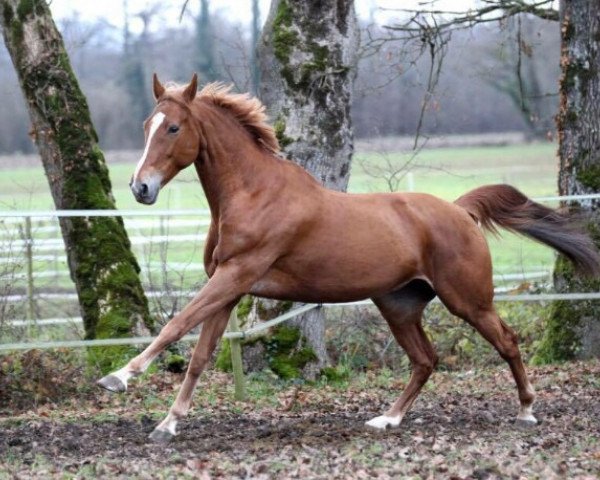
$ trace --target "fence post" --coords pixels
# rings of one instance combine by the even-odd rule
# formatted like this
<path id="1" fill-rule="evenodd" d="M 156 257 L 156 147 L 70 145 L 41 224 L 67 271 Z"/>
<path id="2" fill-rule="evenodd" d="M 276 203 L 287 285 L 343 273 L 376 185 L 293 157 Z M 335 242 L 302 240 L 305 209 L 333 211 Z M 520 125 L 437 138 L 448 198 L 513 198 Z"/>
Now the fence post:
<path id="1" fill-rule="evenodd" d="M 230 343 L 232 367 L 233 372 L 235 389 L 234 398 L 240 401 L 244 401 L 246 396 L 245 391 L 245 381 L 243 369 L 241 346 L 241 338 L 230 338 Z M 231 314 L 229 322 L 229 332 L 238 332 L 240 331 L 238 323 L 237 312 L 236 314 L 237 309 L 234 307 Z"/>
<path id="2" fill-rule="evenodd" d="M 25 230 L 24 234 L 25 246 L 25 251 L 27 266 L 27 320 L 34 320 L 35 316 L 34 290 L 33 267 L 33 244 L 31 222 L 31 217 L 27 216 L 25 218 Z"/>
<path id="3" fill-rule="evenodd" d="M 415 186 L 414 175 L 412 171 L 408 171 L 406 176 L 407 182 L 407 191 L 412 192 L 415 190 Z"/>

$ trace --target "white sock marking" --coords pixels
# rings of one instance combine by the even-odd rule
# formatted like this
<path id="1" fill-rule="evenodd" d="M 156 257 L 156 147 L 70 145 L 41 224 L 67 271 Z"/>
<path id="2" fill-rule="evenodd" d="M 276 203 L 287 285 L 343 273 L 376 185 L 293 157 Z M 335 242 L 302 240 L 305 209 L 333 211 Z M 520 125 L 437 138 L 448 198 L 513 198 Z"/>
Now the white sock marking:
<path id="1" fill-rule="evenodd" d="M 384 430 L 388 427 L 395 427 L 399 426 L 402 419 L 400 415 L 393 417 L 384 415 L 373 418 L 365 423 L 365 424 L 371 427 Z"/>
<path id="2" fill-rule="evenodd" d="M 177 435 L 176 429 L 178 421 L 172 413 L 169 413 L 165 419 L 159 424 L 157 428 L 158 430 L 169 431 L 172 435 Z"/>
<path id="3" fill-rule="evenodd" d="M 144 373 L 155 357 L 153 357 L 145 362 L 142 367 L 141 371 L 135 371 L 130 369 L 129 365 L 127 365 L 118 370 L 111 373 L 110 375 L 117 377 L 124 385 L 127 390 L 128 384 L 128 380 L 134 377 L 140 376 L 143 372 Z"/>
<path id="4" fill-rule="evenodd" d="M 128 367 L 124 367 L 110 374 L 116 377 L 124 384 L 125 388 L 126 390 L 127 388 L 129 379 L 135 376 L 135 374 L 131 371 L 126 368 Z"/>
<path id="5" fill-rule="evenodd" d="M 536 424 L 538 423 L 536 418 L 533 416 L 532 411 L 532 407 L 531 405 L 526 407 L 521 407 L 518 415 L 517 418 L 519 420 L 531 423 Z"/>
<path id="6" fill-rule="evenodd" d="M 133 176 L 133 180 L 136 181 L 141 170 L 146 160 L 153 137 L 159 127 L 163 122 L 166 117 L 164 113 L 158 112 L 151 120 L 149 133 L 148 137 L 143 154 L 137 165 Z"/>

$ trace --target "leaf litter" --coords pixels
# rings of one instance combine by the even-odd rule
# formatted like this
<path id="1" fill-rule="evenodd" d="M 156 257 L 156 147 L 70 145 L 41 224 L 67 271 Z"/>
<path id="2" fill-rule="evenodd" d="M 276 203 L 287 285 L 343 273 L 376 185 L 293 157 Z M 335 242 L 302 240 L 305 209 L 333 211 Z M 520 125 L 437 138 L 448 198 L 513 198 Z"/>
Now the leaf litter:
<path id="1" fill-rule="evenodd" d="M 519 403 L 512 378 L 504 367 L 458 373 L 437 372 L 398 429 L 372 431 L 363 422 L 382 413 L 397 396 L 405 381 L 374 373 L 362 374 L 342 385 L 280 385 L 248 402 L 234 402 L 230 376 L 210 371 L 202 379 L 191 415 L 182 423 L 179 436 L 167 445 L 150 444 L 147 438 L 171 401 L 181 377 L 173 374 L 156 374 L 135 385 L 128 394 L 112 396 L 103 392 L 57 405 L 47 404 L 16 415 L 5 410 L 0 422 L 0 478 L 198 478 L 204 480 L 217 478 L 252 479 L 308 478 L 323 479 L 411 478 L 484 479 L 506 478 L 523 479 L 550 479 L 557 478 L 594 479 L 600 476 L 600 361 L 592 361 L 529 369 L 538 394 L 534 410 L 541 424 L 524 429 L 514 422 Z"/>

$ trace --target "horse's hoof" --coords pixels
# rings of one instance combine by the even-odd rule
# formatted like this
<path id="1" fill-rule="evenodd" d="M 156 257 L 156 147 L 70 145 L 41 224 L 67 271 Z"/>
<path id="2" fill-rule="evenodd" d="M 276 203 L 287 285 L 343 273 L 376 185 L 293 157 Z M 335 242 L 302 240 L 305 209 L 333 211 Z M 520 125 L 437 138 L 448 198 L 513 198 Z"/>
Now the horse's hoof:
<path id="1" fill-rule="evenodd" d="M 530 428 L 535 426 L 539 423 L 538 422 L 532 415 L 525 417 L 517 418 L 515 424 L 519 427 L 526 428 Z"/>
<path id="2" fill-rule="evenodd" d="M 390 416 L 383 415 L 374 418 L 364 423 L 366 426 L 380 430 L 384 430 L 389 428 L 393 428 L 399 426 L 402 418 L 399 416 L 392 417 Z"/>
<path id="3" fill-rule="evenodd" d="M 97 385 L 109 391 L 117 393 L 124 392 L 127 390 L 127 387 L 122 380 L 117 377 L 113 375 L 108 375 L 97 381 Z"/>
<path id="4" fill-rule="evenodd" d="M 153 442 L 158 443 L 165 444 L 169 442 L 176 436 L 167 430 L 162 430 L 157 428 L 148 436 Z"/>

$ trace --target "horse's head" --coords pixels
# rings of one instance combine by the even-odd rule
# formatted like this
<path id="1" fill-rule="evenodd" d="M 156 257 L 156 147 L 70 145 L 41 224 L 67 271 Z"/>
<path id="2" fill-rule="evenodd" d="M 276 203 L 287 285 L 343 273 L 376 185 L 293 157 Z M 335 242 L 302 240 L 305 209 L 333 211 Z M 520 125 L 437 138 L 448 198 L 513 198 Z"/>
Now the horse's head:
<path id="1" fill-rule="evenodd" d="M 200 133 L 193 120 L 191 105 L 196 95 L 197 89 L 197 74 L 193 75 L 191 82 L 183 88 L 165 88 L 154 73 L 153 80 L 153 91 L 157 104 L 153 112 L 144 123 L 145 139 L 145 149 L 132 177 L 130 184 L 131 189 L 137 201 L 146 204 L 152 204 L 156 201 L 160 188 L 166 184 L 180 171 L 193 163 L 199 155 L 200 141 Z"/>

